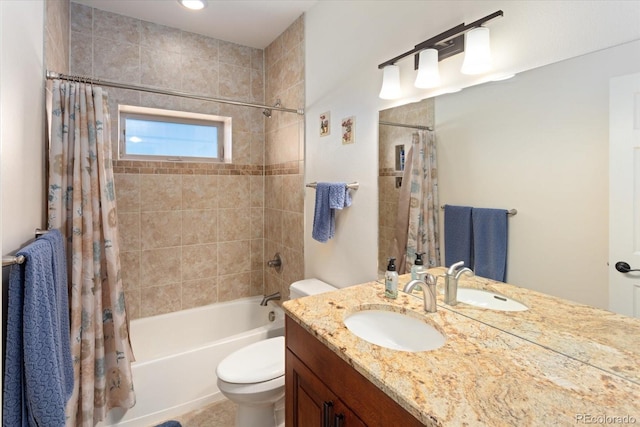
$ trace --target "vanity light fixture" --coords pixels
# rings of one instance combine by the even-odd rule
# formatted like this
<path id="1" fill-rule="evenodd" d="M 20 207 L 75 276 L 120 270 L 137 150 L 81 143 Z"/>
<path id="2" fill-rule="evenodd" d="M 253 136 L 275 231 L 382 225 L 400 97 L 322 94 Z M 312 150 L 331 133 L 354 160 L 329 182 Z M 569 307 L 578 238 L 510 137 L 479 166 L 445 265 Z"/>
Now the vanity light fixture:
<path id="1" fill-rule="evenodd" d="M 203 9 L 206 5 L 206 0 L 178 0 L 178 3 L 187 8 L 191 10 L 199 10 Z"/>
<path id="2" fill-rule="evenodd" d="M 399 66 L 391 64 L 383 68 L 383 82 L 381 90 L 379 96 L 382 99 L 398 99 L 401 95 Z"/>
<path id="3" fill-rule="evenodd" d="M 400 98 L 399 69 L 396 63 L 410 55 L 414 55 L 414 69 L 419 71 L 414 85 L 419 88 L 429 88 L 436 87 L 439 83 L 439 77 L 438 62 L 465 51 L 465 57 L 461 71 L 465 74 L 479 74 L 487 71 L 491 68 L 490 61 L 489 29 L 481 25 L 492 19 L 503 16 L 503 11 L 499 10 L 469 24 L 460 24 L 436 36 L 426 40 L 416 45 L 410 50 L 378 65 L 378 68 L 383 70 L 383 85 L 379 96 L 383 99 L 393 99 Z"/>
<path id="4" fill-rule="evenodd" d="M 438 50 L 431 48 L 423 50 L 419 54 L 419 64 L 418 73 L 414 85 L 419 88 L 430 88 L 437 87 L 440 83 L 440 77 L 438 63 Z"/>

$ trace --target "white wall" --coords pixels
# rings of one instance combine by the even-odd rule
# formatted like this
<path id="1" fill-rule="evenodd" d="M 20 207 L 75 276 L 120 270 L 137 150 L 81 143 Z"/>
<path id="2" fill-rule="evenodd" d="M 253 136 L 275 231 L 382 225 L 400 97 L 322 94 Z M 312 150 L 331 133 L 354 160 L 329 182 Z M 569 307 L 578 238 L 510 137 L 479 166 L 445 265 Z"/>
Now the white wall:
<path id="1" fill-rule="evenodd" d="M 640 71 L 640 40 L 522 73 L 511 80 L 472 87 L 457 93 L 436 98 L 436 123 L 438 147 L 440 203 L 502 208 L 516 208 L 519 214 L 509 219 L 508 282 L 602 308 L 608 308 L 608 192 L 609 78 Z"/>
<path id="2" fill-rule="evenodd" d="M 34 228 L 43 226 L 43 208 L 46 196 L 44 192 L 44 56 L 43 51 L 44 35 L 44 1 L 2 0 L 0 4 L 2 11 L 2 33 L 0 82 L 1 86 L 0 99 L 0 147 L 1 151 L 0 172 L 2 215 L 1 241 L 3 254 L 13 253 L 34 237 Z"/>
<path id="3" fill-rule="evenodd" d="M 4 255 L 15 252 L 34 236 L 34 228 L 43 226 L 43 209 L 45 198 L 43 191 L 43 134 L 44 130 L 43 57 L 44 6 L 43 0 L 22 1 L 1 0 L 0 5 L 0 207 L 0 252 Z M 3 272 L 2 308 L 5 307 L 7 267 Z"/>
<path id="4" fill-rule="evenodd" d="M 385 1 L 341 1 L 337 2 L 320 2 L 306 14 L 306 181 L 324 180 L 358 181 L 361 187 L 354 195 L 353 206 L 338 214 L 336 237 L 324 245 L 311 239 L 315 191 L 309 190 L 305 197 L 305 273 L 307 277 L 317 277 L 339 286 L 344 286 L 375 279 L 377 258 L 377 119 L 379 110 L 435 95 L 439 92 L 412 89 L 411 58 L 400 62 L 406 96 L 396 101 L 382 101 L 377 96 L 380 88 L 381 74 L 376 65 L 413 48 L 416 44 L 460 23 L 473 21 L 500 9 L 504 11 L 504 16 L 489 23 L 496 74 L 523 71 L 640 38 L 640 1 L 561 1 L 547 2 L 525 1 L 512 2 L 502 1 L 425 1 L 421 2 Z M 464 55 L 458 55 L 439 63 L 445 87 L 465 87 L 478 83 L 486 76 L 477 77 L 463 76 L 458 72 Z M 340 118 L 356 115 L 356 144 L 349 146 L 341 146 L 339 130 Z M 320 137 L 318 131 L 318 116 L 325 111 L 331 111 L 332 131 L 330 136 Z M 532 263 L 523 267 L 529 271 L 541 267 Z M 441 193 L 442 200 L 448 196 Z"/>

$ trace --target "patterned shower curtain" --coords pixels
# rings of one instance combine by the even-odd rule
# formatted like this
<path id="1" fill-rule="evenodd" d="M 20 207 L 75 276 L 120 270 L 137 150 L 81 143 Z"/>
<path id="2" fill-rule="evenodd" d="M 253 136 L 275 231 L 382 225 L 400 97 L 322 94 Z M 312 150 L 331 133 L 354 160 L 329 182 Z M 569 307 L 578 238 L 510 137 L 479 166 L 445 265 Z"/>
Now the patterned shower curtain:
<path id="1" fill-rule="evenodd" d="M 424 265 L 428 268 L 440 265 L 439 228 L 437 173 L 437 163 L 435 137 L 433 131 L 420 131 L 413 134 L 411 147 L 406 156 L 406 162 L 400 194 L 395 236 L 392 246 L 392 252 L 398 260 L 398 274 L 409 272 L 415 260 L 415 253 L 424 253 Z"/>
<path id="2" fill-rule="evenodd" d="M 104 419 L 109 409 L 116 407 L 131 408 L 135 403 L 130 364 L 133 359 L 129 336 L 120 266 L 118 236 L 107 95 L 101 88 L 81 82 L 48 81 L 49 159 L 48 203 L 48 228 L 58 228 L 67 239 L 70 290 L 71 346 L 74 368 L 74 392 L 67 405 L 67 426 L 92 426 Z"/>

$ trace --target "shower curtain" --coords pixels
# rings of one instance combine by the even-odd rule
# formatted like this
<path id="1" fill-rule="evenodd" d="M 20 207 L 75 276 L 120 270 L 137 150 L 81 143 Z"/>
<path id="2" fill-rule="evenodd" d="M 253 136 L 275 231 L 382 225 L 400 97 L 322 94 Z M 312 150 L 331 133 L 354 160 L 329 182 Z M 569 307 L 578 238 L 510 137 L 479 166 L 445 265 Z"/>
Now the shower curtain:
<path id="1" fill-rule="evenodd" d="M 416 253 L 424 253 L 423 260 L 426 268 L 440 266 L 439 228 L 436 145 L 433 131 L 423 131 L 413 133 L 411 147 L 406 155 L 402 186 L 400 190 L 398 213 L 396 220 L 395 237 L 392 244 L 392 252 L 398 261 L 397 266 L 399 274 L 407 273 L 413 264 Z"/>
<path id="2" fill-rule="evenodd" d="M 120 266 L 114 183 L 111 154 L 110 129 L 107 95 L 101 88 L 82 83 L 54 80 L 47 83 L 47 101 L 49 136 L 48 227 L 59 229 L 67 239 L 70 292 L 71 346 L 74 367 L 74 392 L 67 405 L 67 426 L 92 426 L 104 419 L 108 410 L 115 407 L 131 408 L 135 403 L 130 364 L 133 359 L 128 333 L 128 328 Z"/>

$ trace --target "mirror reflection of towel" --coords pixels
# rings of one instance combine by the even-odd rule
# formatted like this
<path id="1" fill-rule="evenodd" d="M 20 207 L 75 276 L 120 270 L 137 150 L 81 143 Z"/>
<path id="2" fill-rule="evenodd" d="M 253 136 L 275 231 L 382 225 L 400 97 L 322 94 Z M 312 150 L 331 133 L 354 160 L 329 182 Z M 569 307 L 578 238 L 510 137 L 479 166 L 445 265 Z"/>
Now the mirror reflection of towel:
<path id="1" fill-rule="evenodd" d="M 314 219 L 312 233 L 312 237 L 319 242 L 325 243 L 335 235 L 335 209 L 342 209 L 351 205 L 351 198 L 345 182 L 330 183 L 322 182 L 318 182 L 316 186 L 316 193 Z"/>
<path id="2" fill-rule="evenodd" d="M 472 207 L 464 206 L 444 205 L 444 227 L 445 249 L 445 266 L 448 267 L 456 262 L 463 261 L 465 266 L 472 268 L 472 249 L 473 245 L 472 238 L 473 234 L 472 229 Z"/>
<path id="3" fill-rule="evenodd" d="M 476 275 L 504 282 L 506 278 L 507 250 L 507 239 L 508 220 L 507 211 L 503 209 L 495 209 L 473 208 L 472 213 L 474 271 Z"/>

